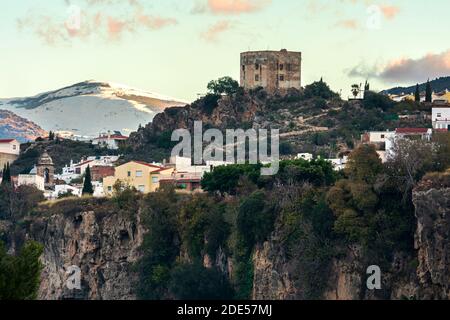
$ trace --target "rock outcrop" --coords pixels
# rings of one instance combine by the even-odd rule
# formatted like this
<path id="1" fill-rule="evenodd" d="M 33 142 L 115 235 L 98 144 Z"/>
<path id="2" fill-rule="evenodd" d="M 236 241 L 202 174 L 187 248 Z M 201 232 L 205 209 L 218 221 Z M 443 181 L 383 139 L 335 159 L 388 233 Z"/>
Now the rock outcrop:
<path id="1" fill-rule="evenodd" d="M 431 189 L 423 191 L 415 191 L 413 200 L 416 208 L 416 215 L 418 224 L 416 236 L 416 246 L 418 250 L 418 262 L 417 275 L 419 279 L 422 299 L 450 299 L 450 188 L 442 189 Z"/>
<path id="2" fill-rule="evenodd" d="M 68 215 L 64 214 L 35 219 L 30 226 L 28 237 L 44 245 L 44 253 L 42 257 L 44 268 L 39 293 L 39 298 L 52 300 L 67 299 L 122 300 L 136 299 L 135 284 L 137 280 L 136 275 L 133 271 L 133 264 L 140 258 L 139 247 L 142 242 L 144 233 L 139 220 L 139 216 L 132 218 L 117 214 L 102 215 L 93 211 L 88 211 Z M 68 274 L 66 273 L 71 266 L 75 266 L 81 269 L 81 290 L 74 290 L 67 287 Z"/>

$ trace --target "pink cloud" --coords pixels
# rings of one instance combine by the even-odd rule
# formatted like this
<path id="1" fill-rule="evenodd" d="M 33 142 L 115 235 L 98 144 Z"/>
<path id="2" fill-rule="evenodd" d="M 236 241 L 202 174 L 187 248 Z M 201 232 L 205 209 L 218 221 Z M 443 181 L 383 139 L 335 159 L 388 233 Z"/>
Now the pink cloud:
<path id="1" fill-rule="evenodd" d="M 359 25 L 357 21 L 353 19 L 349 19 L 347 20 L 343 20 L 336 23 L 335 26 L 340 27 L 347 29 L 351 29 L 353 30 L 358 29 Z"/>
<path id="2" fill-rule="evenodd" d="M 207 4 L 210 11 L 215 14 L 228 14 L 232 15 L 235 14 L 248 13 L 255 12 L 261 10 L 265 7 L 271 3 L 271 0 L 208 0 Z"/>
<path id="3" fill-rule="evenodd" d="M 384 5 L 380 7 L 381 10 L 386 19 L 390 19 L 391 20 L 395 18 L 400 12 L 400 8 L 396 6 Z"/>
<path id="4" fill-rule="evenodd" d="M 442 53 L 430 53 L 422 57 L 414 59 L 412 58 L 401 58 L 393 60 L 380 67 L 372 67 L 360 66 L 353 68 L 350 72 L 350 76 L 367 77 L 374 77 L 379 78 L 387 82 L 393 83 L 418 82 L 426 80 L 428 78 L 435 78 L 450 75 L 450 49 Z"/>
<path id="5" fill-rule="evenodd" d="M 233 27 L 231 22 L 227 20 L 223 20 L 225 21 L 220 21 L 213 25 L 205 32 L 201 34 L 202 38 L 209 42 L 213 42 L 217 41 L 219 36 Z"/>
<path id="6" fill-rule="evenodd" d="M 119 16 L 103 13 L 102 6 L 110 6 L 124 2 L 117 0 L 85 0 L 86 4 L 80 12 L 79 23 L 73 23 L 73 17 L 67 17 L 64 12 L 61 17 L 40 15 L 34 12 L 17 20 L 17 25 L 20 30 L 30 31 L 42 40 L 45 44 L 52 45 L 67 43 L 74 39 L 86 39 L 90 37 L 98 37 L 107 40 L 119 40 L 124 34 L 130 34 L 144 30 L 156 31 L 178 23 L 176 19 L 156 15 L 152 15 L 145 13 L 145 9 L 138 0 L 127 0 L 129 10 L 122 10 L 121 15 Z M 97 9 L 95 6 L 101 6 Z"/>

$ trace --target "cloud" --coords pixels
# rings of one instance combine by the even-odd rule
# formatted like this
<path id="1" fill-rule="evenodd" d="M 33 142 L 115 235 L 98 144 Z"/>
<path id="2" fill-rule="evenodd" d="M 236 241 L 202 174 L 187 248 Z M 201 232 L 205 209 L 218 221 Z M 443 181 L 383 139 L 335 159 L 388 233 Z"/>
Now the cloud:
<path id="1" fill-rule="evenodd" d="M 347 29 L 351 29 L 354 30 L 359 28 L 359 22 L 353 19 L 347 19 L 349 20 L 344 20 L 338 21 L 335 25 L 335 26 Z"/>
<path id="2" fill-rule="evenodd" d="M 201 34 L 201 37 L 205 40 L 209 42 L 215 42 L 217 41 L 219 36 L 225 32 L 231 29 L 233 26 L 231 22 L 227 20 L 222 20 L 224 21 L 220 21 L 213 25 L 209 27 L 209 29 L 205 32 Z"/>
<path id="3" fill-rule="evenodd" d="M 400 13 L 400 8 L 396 6 L 385 5 L 381 5 L 383 6 L 380 6 L 381 11 L 386 19 L 392 20 L 393 19 Z"/>
<path id="4" fill-rule="evenodd" d="M 27 15 L 17 20 L 17 25 L 20 30 L 32 32 L 46 44 L 51 45 L 57 45 L 70 42 L 75 39 L 86 39 L 90 37 L 97 37 L 102 38 L 108 41 L 112 40 L 117 41 L 121 39 L 125 34 L 132 34 L 141 31 L 156 31 L 177 24 L 177 20 L 173 18 L 147 14 L 144 7 L 139 0 L 130 0 L 126 1 L 112 0 L 83 0 L 84 6 L 78 7 L 70 4 L 70 0 L 66 0 L 68 11 L 59 16 L 53 15 L 43 15 L 35 12 L 31 12 Z M 114 12 L 120 10 L 120 15 Z M 117 5 L 122 5 L 119 7 L 114 7 Z"/>
<path id="5" fill-rule="evenodd" d="M 210 13 L 218 15 L 220 14 L 225 15 L 237 15 L 247 13 L 251 13 L 259 11 L 271 4 L 272 0 L 204 0 L 207 2 L 197 0 L 192 11 L 194 14 L 210 12 Z"/>
<path id="6" fill-rule="evenodd" d="M 402 58 L 391 61 L 385 65 L 380 67 L 375 66 L 370 67 L 360 64 L 349 71 L 349 76 L 358 77 L 378 78 L 386 82 L 392 83 L 405 82 L 417 82 L 429 78 L 435 78 L 450 75 L 450 50 L 444 51 L 446 52 L 435 54 L 434 52 L 417 59 L 407 58 Z"/>

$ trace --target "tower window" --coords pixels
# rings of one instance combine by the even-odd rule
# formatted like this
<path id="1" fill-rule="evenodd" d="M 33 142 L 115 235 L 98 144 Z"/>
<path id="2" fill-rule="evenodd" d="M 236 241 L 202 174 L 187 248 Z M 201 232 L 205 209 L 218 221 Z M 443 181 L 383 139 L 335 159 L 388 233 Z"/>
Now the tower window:
<path id="1" fill-rule="evenodd" d="M 259 66 L 260 68 L 259 64 L 255 64 L 255 70 L 259 70 Z"/>
<path id="2" fill-rule="evenodd" d="M 255 75 L 255 81 L 260 81 L 260 79 L 259 75 Z"/>
<path id="3" fill-rule="evenodd" d="M 283 70 L 284 68 L 284 64 L 280 64 L 279 67 L 280 70 Z"/>
<path id="4" fill-rule="evenodd" d="M 245 65 L 242 65 L 242 71 L 245 71 Z"/>
<path id="5" fill-rule="evenodd" d="M 286 67 L 287 71 L 290 72 L 291 70 L 291 64 L 287 64 Z"/>
<path id="6" fill-rule="evenodd" d="M 285 81 L 285 79 L 284 75 L 280 75 L 279 79 L 281 80 L 279 81 Z"/>

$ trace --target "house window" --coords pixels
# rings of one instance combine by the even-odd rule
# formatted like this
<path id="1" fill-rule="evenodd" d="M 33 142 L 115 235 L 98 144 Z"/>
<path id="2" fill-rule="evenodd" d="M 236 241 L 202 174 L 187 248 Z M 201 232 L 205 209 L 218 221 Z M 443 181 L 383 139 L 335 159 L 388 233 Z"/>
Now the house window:
<path id="1" fill-rule="evenodd" d="M 280 70 L 284 70 L 284 64 L 280 64 L 279 67 Z"/>
<path id="2" fill-rule="evenodd" d="M 131 171 L 128 171 L 127 174 L 128 177 L 131 177 Z"/>
<path id="3" fill-rule="evenodd" d="M 281 80 L 279 81 L 284 81 L 285 79 L 284 75 L 280 75 L 279 79 Z"/>
<path id="4" fill-rule="evenodd" d="M 13 150 L 16 150 L 17 148 L 17 146 L 15 145 L 13 145 Z"/>
<path id="5" fill-rule="evenodd" d="M 143 176 L 143 172 L 141 171 L 136 171 L 136 177 L 142 177 Z"/>
<path id="6" fill-rule="evenodd" d="M 158 177 L 152 177 L 152 183 L 154 184 L 158 183 L 159 180 Z"/>
<path id="7" fill-rule="evenodd" d="M 259 66 L 260 68 L 259 64 L 255 64 L 255 70 L 259 70 Z"/>
<path id="8" fill-rule="evenodd" d="M 108 186 L 107 189 L 110 193 L 112 190 L 112 186 Z"/>
<path id="9" fill-rule="evenodd" d="M 381 135 L 381 139 L 384 139 L 385 137 L 385 135 Z"/>
<path id="10" fill-rule="evenodd" d="M 438 118 L 442 117 L 442 115 L 443 114 L 439 113 L 437 115 Z"/>
<path id="11" fill-rule="evenodd" d="M 138 187 L 138 191 L 142 193 L 146 192 L 145 191 L 145 185 L 139 185 Z"/>
<path id="12" fill-rule="evenodd" d="M 259 82 L 258 81 L 260 80 L 259 75 L 255 75 L 255 81 Z"/>

